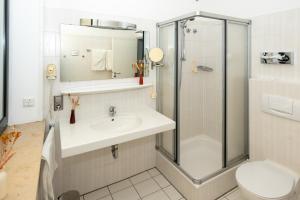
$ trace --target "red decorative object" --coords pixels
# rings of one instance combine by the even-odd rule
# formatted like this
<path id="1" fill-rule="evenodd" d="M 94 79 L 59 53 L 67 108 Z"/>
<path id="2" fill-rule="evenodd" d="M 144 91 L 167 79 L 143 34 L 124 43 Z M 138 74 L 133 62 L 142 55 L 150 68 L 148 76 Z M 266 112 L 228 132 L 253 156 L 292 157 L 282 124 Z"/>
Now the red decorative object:
<path id="1" fill-rule="evenodd" d="M 143 85 L 144 81 L 143 80 L 143 73 L 140 73 L 139 80 L 139 85 Z"/>
<path id="2" fill-rule="evenodd" d="M 75 117 L 75 109 L 72 109 L 71 112 L 70 120 L 70 124 L 75 124 L 75 120 L 76 122 Z"/>

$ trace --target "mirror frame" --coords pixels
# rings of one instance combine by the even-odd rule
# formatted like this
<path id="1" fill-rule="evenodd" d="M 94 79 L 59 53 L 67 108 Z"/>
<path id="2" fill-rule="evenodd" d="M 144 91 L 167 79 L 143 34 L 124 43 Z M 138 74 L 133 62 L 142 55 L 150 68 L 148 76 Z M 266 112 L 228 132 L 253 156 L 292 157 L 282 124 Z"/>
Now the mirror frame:
<path id="1" fill-rule="evenodd" d="M 3 84 L 3 116 L 1 120 L 0 118 L 0 134 L 6 129 L 8 121 L 8 75 L 9 55 L 9 10 L 9 0 L 4 0 L 4 39 L 4 57 L 3 76 L 4 77 Z"/>

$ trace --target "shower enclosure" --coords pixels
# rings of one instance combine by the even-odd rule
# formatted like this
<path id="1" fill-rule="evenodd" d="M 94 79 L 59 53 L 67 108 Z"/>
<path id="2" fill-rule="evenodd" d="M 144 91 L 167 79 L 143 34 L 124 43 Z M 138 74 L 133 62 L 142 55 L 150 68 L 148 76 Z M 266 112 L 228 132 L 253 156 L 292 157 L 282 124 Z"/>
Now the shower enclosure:
<path id="1" fill-rule="evenodd" d="M 176 121 L 176 130 L 162 133 L 157 136 L 157 148 L 166 156 L 181 170 L 196 183 L 201 183 L 248 158 L 248 77 L 249 55 L 249 37 L 250 21 L 241 19 L 201 12 L 197 12 L 157 24 L 158 40 L 158 46 L 163 49 L 165 56 L 163 61 L 164 66 L 157 70 L 157 86 L 158 96 L 157 107 L 160 112 Z"/>

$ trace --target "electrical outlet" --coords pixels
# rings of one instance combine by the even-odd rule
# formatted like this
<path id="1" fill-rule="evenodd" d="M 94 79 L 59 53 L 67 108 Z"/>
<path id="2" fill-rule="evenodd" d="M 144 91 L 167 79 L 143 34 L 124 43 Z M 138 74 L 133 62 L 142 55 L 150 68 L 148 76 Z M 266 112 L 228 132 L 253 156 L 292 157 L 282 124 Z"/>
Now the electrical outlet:
<path id="1" fill-rule="evenodd" d="M 27 98 L 23 98 L 23 107 L 34 107 L 35 101 L 34 103 L 34 98 L 32 97 L 25 97 Z"/>

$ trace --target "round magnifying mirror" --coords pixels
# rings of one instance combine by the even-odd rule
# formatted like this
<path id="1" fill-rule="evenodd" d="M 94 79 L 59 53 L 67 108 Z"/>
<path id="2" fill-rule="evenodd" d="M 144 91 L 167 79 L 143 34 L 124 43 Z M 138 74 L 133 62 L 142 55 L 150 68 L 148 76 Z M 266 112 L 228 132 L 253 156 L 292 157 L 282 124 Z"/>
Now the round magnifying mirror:
<path id="1" fill-rule="evenodd" d="M 163 53 L 162 49 L 158 48 L 152 48 L 149 52 L 149 57 L 152 62 L 156 63 L 160 62 L 163 58 L 164 57 L 164 53 Z"/>

